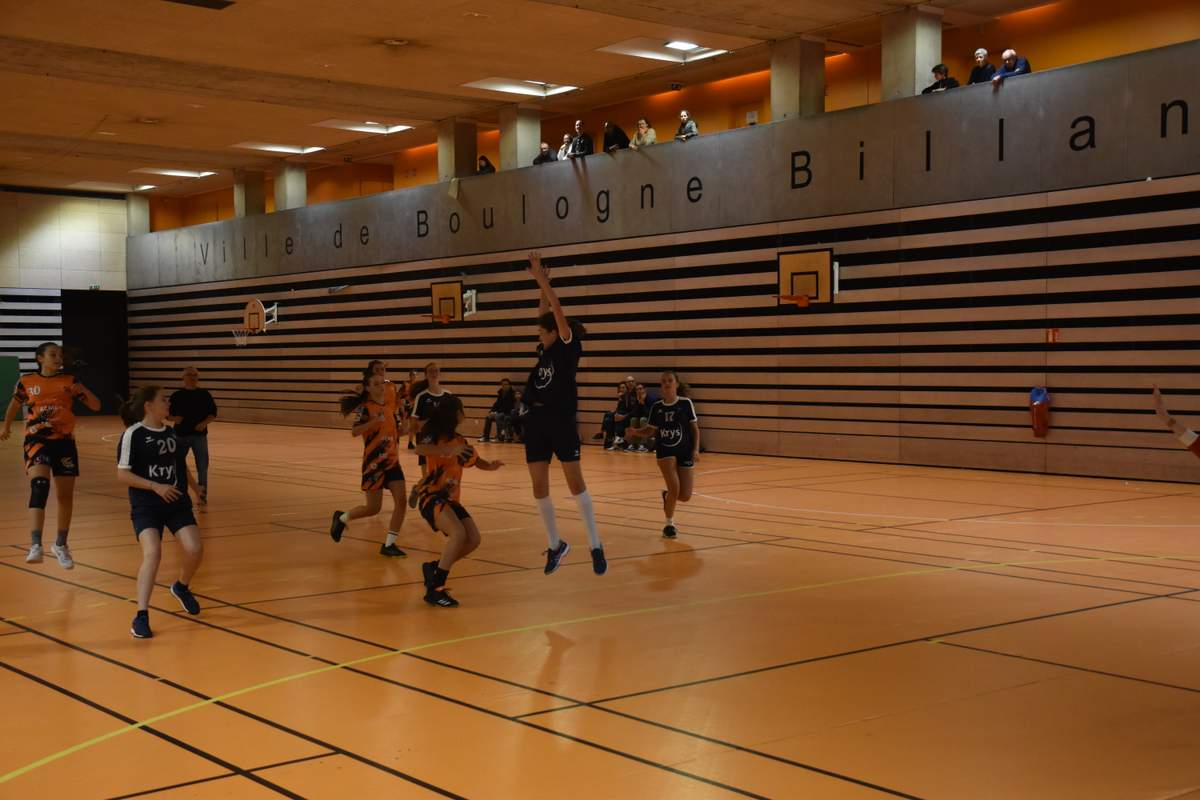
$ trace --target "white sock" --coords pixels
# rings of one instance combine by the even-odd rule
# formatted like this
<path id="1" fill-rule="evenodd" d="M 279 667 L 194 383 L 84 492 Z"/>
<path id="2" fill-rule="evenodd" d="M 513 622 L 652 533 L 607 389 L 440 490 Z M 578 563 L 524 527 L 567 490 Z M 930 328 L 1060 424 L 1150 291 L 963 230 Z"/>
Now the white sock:
<path id="1" fill-rule="evenodd" d="M 592 500 L 589 491 L 585 490 L 574 497 L 585 526 L 591 550 L 602 547 L 597 528 Z"/>
<path id="2" fill-rule="evenodd" d="M 350 520 L 347 512 L 343 512 L 340 516 L 340 520 L 344 525 L 348 525 Z"/>
<path id="3" fill-rule="evenodd" d="M 670 526 L 674 527 L 675 525 L 673 518 L 668 518 L 666 522 L 667 525 Z"/>
<path id="4" fill-rule="evenodd" d="M 390 531 L 386 535 L 386 539 L 385 543 L 388 547 L 394 545 L 398 537 L 398 533 Z"/>
<path id="5" fill-rule="evenodd" d="M 538 505 L 547 534 L 550 549 L 553 550 L 558 548 L 561 542 L 557 527 L 555 516 L 553 503 L 548 494 L 547 497 L 537 498 Z"/>

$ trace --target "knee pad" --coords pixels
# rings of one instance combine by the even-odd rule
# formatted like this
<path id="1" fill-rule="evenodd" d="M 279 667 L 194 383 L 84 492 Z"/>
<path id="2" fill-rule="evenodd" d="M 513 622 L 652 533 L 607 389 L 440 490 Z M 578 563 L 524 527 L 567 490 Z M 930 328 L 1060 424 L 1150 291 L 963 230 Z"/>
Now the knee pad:
<path id="1" fill-rule="evenodd" d="M 29 508 L 45 509 L 47 504 L 50 490 L 50 480 L 45 477 L 35 477 L 30 480 L 31 491 L 29 504 Z"/>

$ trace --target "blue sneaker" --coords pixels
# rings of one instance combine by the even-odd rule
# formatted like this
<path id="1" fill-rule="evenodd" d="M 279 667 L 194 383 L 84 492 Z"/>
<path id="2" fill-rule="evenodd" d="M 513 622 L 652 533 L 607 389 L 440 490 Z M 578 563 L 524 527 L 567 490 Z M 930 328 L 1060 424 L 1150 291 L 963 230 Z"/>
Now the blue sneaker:
<path id="1" fill-rule="evenodd" d="M 591 553 L 594 573 L 597 575 L 605 575 L 607 568 L 607 561 L 602 547 L 592 548 Z"/>
<path id="2" fill-rule="evenodd" d="M 562 539 L 559 546 L 555 549 L 545 551 L 547 558 L 544 574 L 549 575 L 556 571 L 559 567 L 562 560 L 569 551 L 570 547 L 569 543 Z"/>
<path id="3" fill-rule="evenodd" d="M 171 594 L 175 596 L 179 601 L 184 610 L 191 615 L 198 615 L 201 609 L 198 602 L 187 586 L 176 580 L 170 588 Z"/>
<path id="4" fill-rule="evenodd" d="M 138 611 L 132 622 L 131 629 L 131 633 L 134 638 L 143 639 L 153 638 L 153 633 L 150 627 L 148 616 L 148 611 Z"/>

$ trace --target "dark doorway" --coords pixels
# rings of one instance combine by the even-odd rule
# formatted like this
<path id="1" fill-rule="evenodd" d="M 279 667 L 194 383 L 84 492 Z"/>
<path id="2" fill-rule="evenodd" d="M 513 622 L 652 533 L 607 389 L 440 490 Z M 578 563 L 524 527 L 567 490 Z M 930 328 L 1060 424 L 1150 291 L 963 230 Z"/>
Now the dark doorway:
<path id="1" fill-rule="evenodd" d="M 70 371 L 102 401 L 101 414 L 116 414 L 118 409 L 118 395 L 127 397 L 129 384 L 126 296 L 125 292 L 65 290 L 61 294 L 63 343 L 66 369 Z M 93 413 L 77 404 L 76 414 L 89 415 Z"/>

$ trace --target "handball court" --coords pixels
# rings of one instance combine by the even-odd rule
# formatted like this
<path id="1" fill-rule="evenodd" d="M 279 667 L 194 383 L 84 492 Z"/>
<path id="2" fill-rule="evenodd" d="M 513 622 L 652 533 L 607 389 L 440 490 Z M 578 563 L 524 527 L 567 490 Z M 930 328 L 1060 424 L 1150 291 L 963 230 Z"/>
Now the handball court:
<path id="1" fill-rule="evenodd" d="M 387 515 L 352 524 L 340 545 L 328 539 L 329 513 L 358 504 L 360 445 L 344 431 L 221 423 L 212 426 L 211 504 L 197 515 L 206 541 L 205 563 L 191 585 L 205 608 L 190 619 L 165 589 L 175 575 L 177 547 L 168 535 L 151 613 L 155 639 L 136 641 L 128 634 L 140 554 L 130 529 L 128 501 L 115 476 L 116 418 L 84 418 L 76 431 L 82 468 L 71 540 L 77 568 L 25 563 L 27 483 L 21 468 L 19 435 L 0 446 L 0 691 L 5 707 L 0 789 L 2 798 L 573 798 L 1200 798 L 1200 486 L 708 453 L 697 466 L 697 497 L 678 511 L 679 539 L 662 540 L 661 479 L 652 456 L 585 449 L 584 464 L 611 567 L 606 577 L 593 576 L 581 524 L 556 465 L 552 493 L 571 552 L 558 574 L 543 576 L 545 541 L 519 445 L 479 445 L 481 453 L 509 464 L 497 473 L 467 470 L 462 500 L 482 528 L 483 546 L 452 572 L 449 585 L 461 608 L 437 609 L 423 603 L 420 566 L 443 542 L 410 510 L 399 542 L 410 558 L 393 561 L 378 555 Z M 411 484 L 416 460 L 408 450 L 401 460 Z M 51 500 L 45 535 L 52 542 L 55 510 Z"/>

